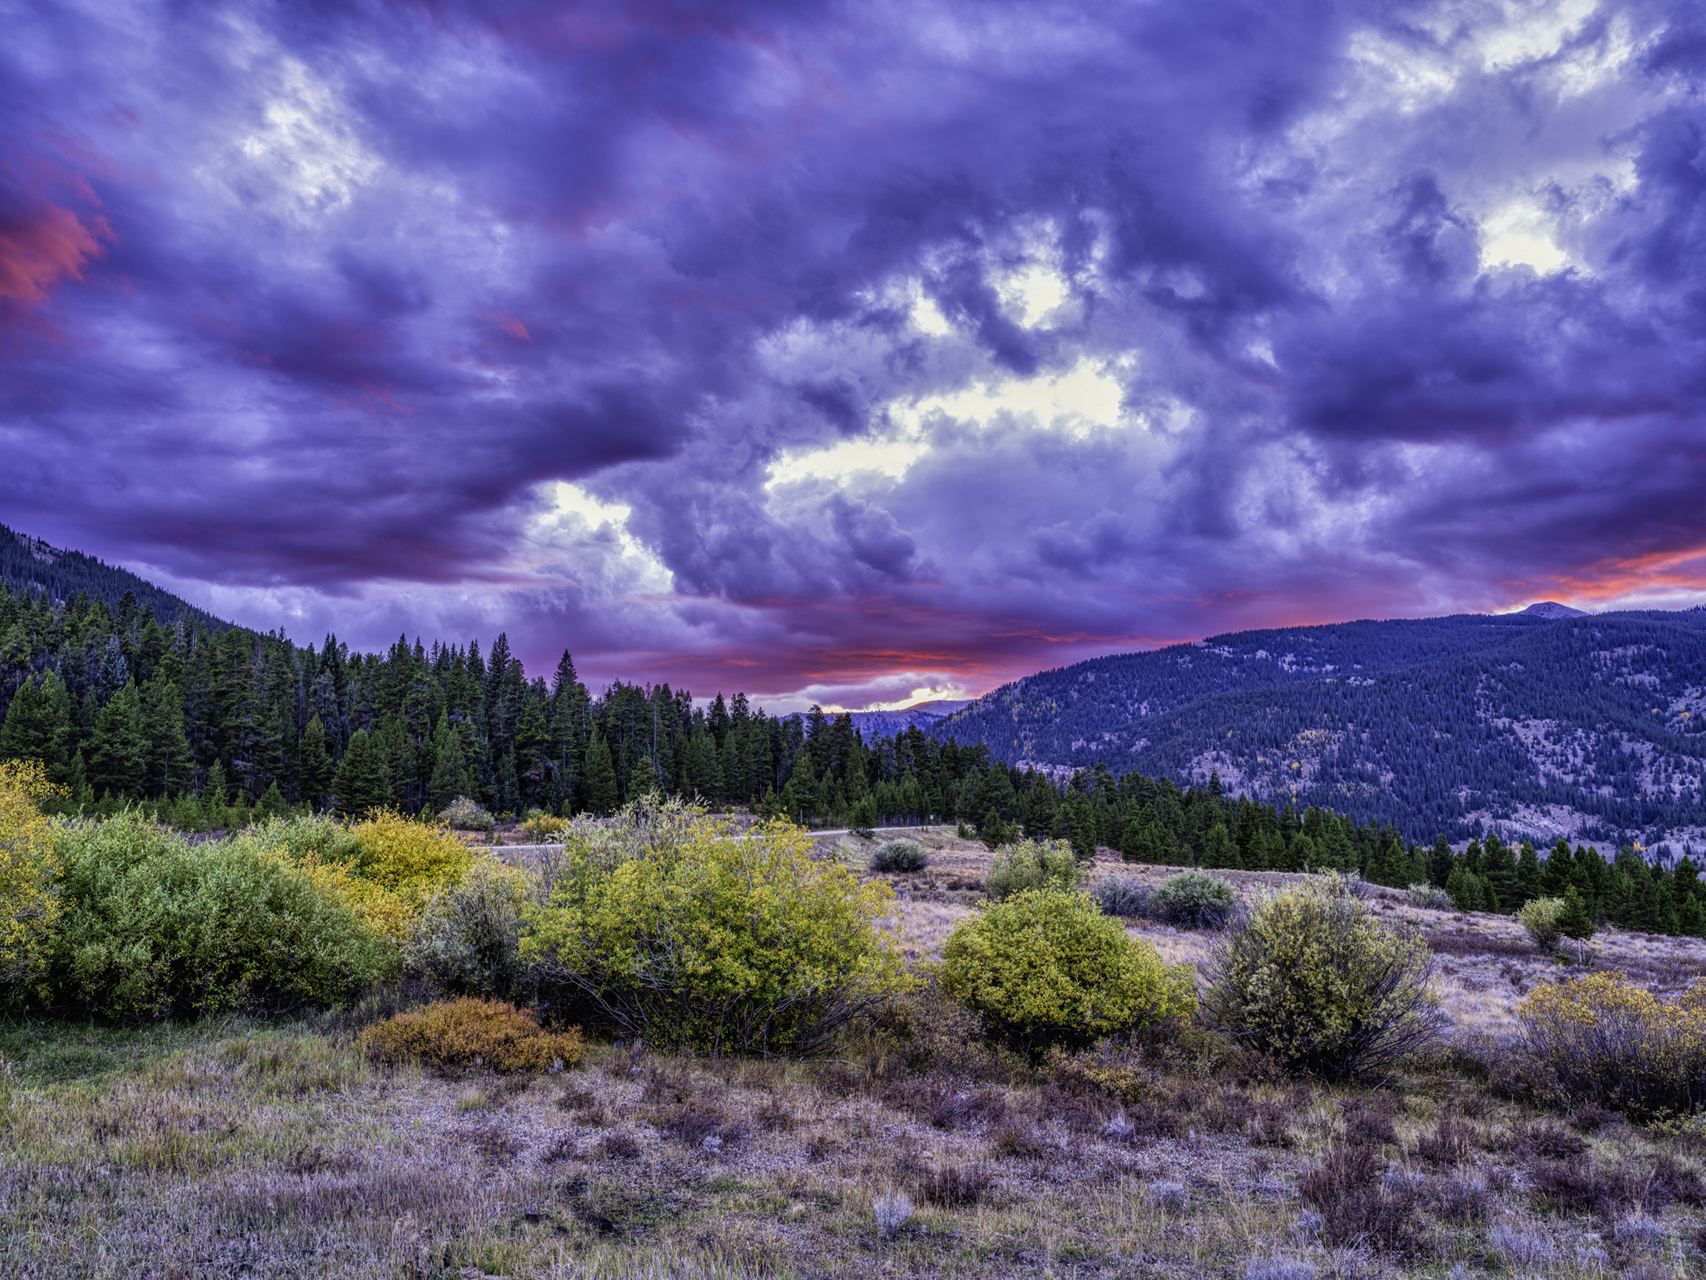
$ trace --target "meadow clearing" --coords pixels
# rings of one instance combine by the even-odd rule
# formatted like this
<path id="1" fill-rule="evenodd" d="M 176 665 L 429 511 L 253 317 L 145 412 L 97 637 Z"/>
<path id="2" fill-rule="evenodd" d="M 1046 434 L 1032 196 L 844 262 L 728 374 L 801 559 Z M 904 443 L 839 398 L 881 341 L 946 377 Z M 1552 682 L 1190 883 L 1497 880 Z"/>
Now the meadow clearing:
<path id="1" fill-rule="evenodd" d="M 1706 1254 L 1706 1129 L 1687 1117 L 1639 1126 L 1597 1107 L 1550 1103 L 1510 1046 L 1517 1003 L 1537 983 L 1573 967 L 1536 953 L 1512 920 L 1414 909 L 1402 893 L 1378 891 L 1375 910 L 1422 926 L 1439 958 L 1439 991 L 1451 1024 L 1448 1046 L 1387 1079 L 1346 1086 L 1296 1079 L 1198 1029 L 1156 1031 L 1035 1065 L 986 1047 L 966 1015 L 925 989 L 819 1062 L 724 1060 L 653 1054 L 642 1046 L 593 1044 L 581 1068 L 528 1075 L 376 1064 L 361 1052 L 359 1030 L 418 994 L 396 988 L 336 1014 L 124 1027 L 12 1021 L 0 1035 L 0 1268 L 14 1276 L 769 1277 L 889 1276 L 1218 1277 L 1264 1280 L 1365 1276 L 1679 1276 L 1698 1273 Z M 931 960 L 955 924 L 977 910 L 990 852 L 943 829 L 918 833 L 932 855 L 926 871 L 896 876 L 898 929 L 910 959 Z M 1706 970 L 1706 943 L 1607 933 L 1593 940 L 1594 962 L 1670 993 Z M 1206 961 L 1216 934 L 1134 925 L 1172 960 Z M 1104 850 L 1091 874 L 1161 879 L 1166 869 L 1127 866 Z M 1280 874 L 1228 872 L 1249 896 L 1277 886 Z M 867 842 L 838 836 L 822 851 L 857 863 Z"/>

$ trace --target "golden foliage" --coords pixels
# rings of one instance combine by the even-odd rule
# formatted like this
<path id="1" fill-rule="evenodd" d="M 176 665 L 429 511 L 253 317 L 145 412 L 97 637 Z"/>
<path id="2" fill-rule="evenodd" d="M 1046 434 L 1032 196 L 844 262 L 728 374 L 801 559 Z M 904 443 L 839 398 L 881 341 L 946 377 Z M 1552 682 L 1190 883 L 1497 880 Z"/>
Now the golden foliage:
<path id="1" fill-rule="evenodd" d="M 650 1044 L 685 1044 L 718 1054 L 807 1052 L 859 1011 L 909 985 L 895 941 L 876 927 L 891 907 L 892 893 L 884 884 L 861 884 L 849 868 L 812 857 L 813 836 L 785 822 L 771 822 L 740 832 L 683 805 L 632 806 L 602 830 L 571 829 L 547 905 L 527 909 L 531 930 L 522 942 L 523 955 L 581 994 L 592 1015 L 625 1035 L 638 1035 Z"/>
<path id="2" fill-rule="evenodd" d="M 39 761 L 0 761 L 0 998 L 32 984 L 44 968 L 46 948 L 60 906 L 54 888 L 58 867 L 51 839 L 51 825 L 41 812 L 40 802 L 62 793 L 47 782 L 43 767 Z"/>
<path id="3" fill-rule="evenodd" d="M 1562 983 L 1538 985 L 1517 1011 L 1532 1051 L 1551 1069 L 1565 1093 L 1633 1114 L 1694 1111 L 1706 1098 L 1706 980 L 1696 979 L 1678 999 L 1663 1002 L 1619 972 L 1591 973 Z"/>
<path id="4" fill-rule="evenodd" d="M 1083 1043 L 1192 1012 L 1196 1005 L 1195 980 L 1190 965 L 1165 966 L 1152 943 L 1127 936 L 1120 923 L 1104 915 L 1088 895 L 1051 888 L 1029 889 L 990 905 L 981 915 L 961 924 L 945 943 L 941 983 L 945 995 L 988 1020 L 1006 1038 L 1033 1051 L 1055 1044 Z"/>
<path id="5" fill-rule="evenodd" d="M 436 1066 L 484 1066 L 499 1072 L 540 1071 L 559 1063 L 572 1069 L 584 1060 L 585 1050 L 579 1027 L 555 1034 L 540 1027 L 533 1012 L 505 1002 L 463 998 L 431 1004 L 416 1012 L 399 1014 L 367 1029 L 361 1036 L 366 1053 L 379 1060 L 391 1062 L 416 1061 Z"/>

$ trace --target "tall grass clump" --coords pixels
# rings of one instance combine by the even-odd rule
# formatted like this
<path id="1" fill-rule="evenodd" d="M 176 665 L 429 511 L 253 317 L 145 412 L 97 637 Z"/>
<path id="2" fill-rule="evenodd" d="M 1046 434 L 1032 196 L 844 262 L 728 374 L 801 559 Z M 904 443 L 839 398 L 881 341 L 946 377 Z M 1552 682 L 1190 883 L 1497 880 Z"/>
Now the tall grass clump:
<path id="1" fill-rule="evenodd" d="M 1706 1101 L 1706 981 L 1698 979 L 1677 999 L 1664 1002 L 1618 973 L 1594 973 L 1559 983 L 1538 985 L 1519 1008 L 1518 1017 L 1531 1052 L 1550 1069 L 1565 1095 L 1635 1116 L 1692 1111 Z"/>
<path id="2" fill-rule="evenodd" d="M 242 842 L 196 845 L 131 811 L 108 820 L 62 823 L 55 832 L 63 907 L 49 946 L 48 979 L 52 1003 L 102 1017 L 126 1019 L 207 1014 L 237 1009 L 329 1004 L 396 972 L 396 948 L 341 902 L 324 894 L 314 878 Z"/>
<path id="3" fill-rule="evenodd" d="M 993 900 L 1000 901 L 1023 892 L 1051 888 L 1070 892 L 1078 887 L 1081 872 L 1070 845 L 1064 841 L 1026 840 L 1008 846 L 995 857 L 985 878 L 986 891 Z"/>
<path id="4" fill-rule="evenodd" d="M 631 806 L 597 835 L 573 827 L 551 872 L 549 901 L 525 909 L 522 960 L 536 966 L 544 988 L 565 1014 L 660 1047 L 686 1047 L 718 1054 L 803 1054 L 818 1048 L 848 1021 L 910 985 L 893 937 L 877 927 L 893 898 L 885 884 L 861 884 L 849 868 L 812 857 L 812 835 L 785 823 L 769 823 L 741 832 L 674 801 Z"/>
<path id="5" fill-rule="evenodd" d="M 1103 914 L 1091 896 L 1052 888 L 1028 890 L 988 906 L 980 915 L 959 925 L 944 945 L 940 988 L 948 997 L 982 1018 L 993 1033 L 1016 1047 L 1037 1054 L 1053 1046 L 1082 1047 L 1104 1037 L 1190 1013 L 1196 1006 L 1195 977 L 1190 965 L 1166 966 L 1151 943 L 1127 936 L 1121 924 Z"/>
<path id="6" fill-rule="evenodd" d="M 1204 1007 L 1209 1021 L 1244 1046 L 1271 1055 L 1294 1070 L 1334 1078 L 1381 1072 L 1434 1040 L 1442 1019 L 1430 985 L 1435 959 L 1417 930 L 1384 926 L 1368 906 L 1334 880 L 1292 888 L 1258 906 L 1219 946 Z"/>
<path id="7" fill-rule="evenodd" d="M 1186 870 L 1167 877 L 1148 896 L 1148 914 L 1167 923 L 1186 928 L 1219 930 L 1226 926 L 1239 905 L 1238 891 L 1226 880 L 1200 871 Z"/>
<path id="8" fill-rule="evenodd" d="M 923 846 L 913 839 L 898 838 L 886 841 L 874 849 L 870 855 L 869 864 L 871 870 L 886 873 L 920 871 L 928 865 L 928 859 Z"/>

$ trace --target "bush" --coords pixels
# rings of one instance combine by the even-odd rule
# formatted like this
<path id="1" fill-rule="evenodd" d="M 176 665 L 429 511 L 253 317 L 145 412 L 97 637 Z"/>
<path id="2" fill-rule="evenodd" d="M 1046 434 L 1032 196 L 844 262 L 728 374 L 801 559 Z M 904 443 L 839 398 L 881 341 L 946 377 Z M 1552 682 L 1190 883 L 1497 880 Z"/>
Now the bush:
<path id="1" fill-rule="evenodd" d="M 944 994 L 985 1019 L 991 1030 L 1015 1046 L 1035 1054 L 1052 1045 L 1083 1046 L 1107 1036 L 1189 1013 L 1196 1005 L 1194 973 L 1189 965 L 1166 966 L 1151 943 L 1128 937 L 1117 922 L 1102 915 L 1089 895 L 1053 889 L 1025 891 L 990 906 L 980 915 L 959 925 L 944 945 L 941 984 Z"/>
<path id="2" fill-rule="evenodd" d="M 323 895 L 346 906 L 365 923 L 400 946 L 409 942 L 427 902 L 460 882 L 477 855 L 443 829 L 386 811 L 378 811 L 369 820 L 346 826 L 329 817 L 300 817 L 286 821 L 275 820 L 234 837 L 235 843 L 287 865 L 312 879 Z"/>
<path id="3" fill-rule="evenodd" d="M 1526 903 L 1517 913 L 1517 919 L 1537 948 L 1549 954 L 1555 950 L 1562 936 L 1560 925 L 1565 909 L 1564 900 L 1557 898 L 1537 898 Z"/>
<path id="4" fill-rule="evenodd" d="M 487 858 L 475 863 L 460 884 L 430 901 L 403 955 L 404 968 L 448 994 L 515 999 L 521 992 L 523 981 L 520 947 L 522 906 L 529 900 L 529 881 L 524 873 Z"/>
<path id="5" fill-rule="evenodd" d="M 563 833 L 570 827 L 571 823 L 569 819 L 549 814 L 538 808 L 532 808 L 527 811 L 521 823 L 522 830 L 536 843 L 545 843 L 560 839 Z"/>
<path id="6" fill-rule="evenodd" d="M 629 807 L 606 833 L 582 839 L 578 828 L 569 835 L 547 905 L 526 908 L 522 953 L 580 1014 L 625 1036 L 662 1046 L 686 1046 L 719 1054 L 809 1053 L 851 1019 L 910 985 L 894 938 L 877 927 L 893 899 L 887 886 L 860 883 L 849 868 L 812 857 L 812 836 L 782 821 L 740 831 L 673 802 Z"/>
<path id="7" fill-rule="evenodd" d="M 1108 877 L 1096 883 L 1091 891 L 1104 914 L 1124 918 L 1141 918 L 1149 913 L 1149 892 L 1137 880 L 1125 877 Z"/>
<path id="8" fill-rule="evenodd" d="M 1408 894 L 1412 905 L 1419 908 L 1437 910 L 1451 910 L 1454 906 L 1450 895 L 1441 887 L 1426 883 L 1416 883 L 1409 886 Z"/>
<path id="9" fill-rule="evenodd" d="M 1383 1070 L 1432 1041 L 1442 1020 L 1429 987 L 1434 965 L 1433 954 L 1417 930 L 1385 928 L 1364 904 L 1335 880 L 1292 888 L 1259 906 L 1219 947 L 1205 1007 L 1211 1023 L 1245 1046 L 1270 1055 L 1294 1069 L 1334 1078 Z"/>
<path id="10" fill-rule="evenodd" d="M 884 842 L 871 852 L 869 862 L 870 870 L 878 872 L 912 872 L 922 870 L 928 865 L 928 859 L 924 848 L 914 840 L 899 838 Z"/>
<path id="11" fill-rule="evenodd" d="M 1593 973 L 1558 984 L 1540 984 L 1517 1010 L 1531 1053 L 1551 1071 L 1561 1089 L 1572 1099 L 1590 1101 L 1633 1116 L 1692 1111 L 1706 1101 L 1706 980 L 1697 980 L 1675 1001 L 1663 1002 L 1619 973 Z"/>
<path id="12" fill-rule="evenodd" d="M 578 1027 L 557 1034 L 542 1029 L 531 1011 L 502 1002 L 464 998 L 430 1005 L 417 1012 L 399 1014 L 367 1029 L 361 1038 L 368 1055 L 385 1062 L 421 1062 L 438 1067 L 483 1066 L 499 1072 L 542 1071 L 560 1062 L 566 1068 L 580 1065 L 585 1051 Z"/>
<path id="13" fill-rule="evenodd" d="M 468 797 L 459 796 L 439 814 L 439 821 L 456 830 L 479 831 L 489 833 L 495 828 L 495 821 L 491 813 Z"/>
<path id="14" fill-rule="evenodd" d="M 1194 870 L 1188 870 L 1167 877 L 1149 894 L 1149 909 L 1153 916 L 1177 927 L 1223 929 L 1239 905 L 1239 897 L 1235 888 L 1223 879 Z"/>
<path id="15" fill-rule="evenodd" d="M 988 894 L 993 900 L 999 901 L 1023 892 L 1048 888 L 1070 891 L 1077 887 L 1081 873 L 1071 848 L 1066 842 L 1026 840 L 1010 846 L 994 858 L 985 881 Z"/>
<path id="16" fill-rule="evenodd" d="M 1321 1214 L 1321 1239 L 1331 1246 L 1345 1246 L 1367 1241 L 1387 1251 L 1409 1251 L 1416 1235 L 1412 1217 L 1419 1199 L 1412 1183 L 1381 1177 L 1381 1163 L 1374 1145 L 1348 1143 L 1330 1148 L 1320 1164 L 1305 1171 L 1298 1182 L 1299 1200 Z"/>
<path id="17" fill-rule="evenodd" d="M 47 953 L 60 905 L 55 884 L 59 870 L 48 820 L 41 814 L 40 803 L 59 794 L 48 782 L 39 761 L 0 761 L 0 1004 L 23 995 L 38 985 L 47 963 Z"/>
<path id="18" fill-rule="evenodd" d="M 312 878 L 244 843 L 189 845 L 183 837 L 129 812 L 107 821 L 68 823 L 55 830 L 65 907 L 52 941 L 50 976 L 54 1001 L 101 1016 L 119 1018 L 211 1013 L 233 1009 L 333 1003 L 396 971 L 396 951 L 341 902 L 323 895 Z"/>

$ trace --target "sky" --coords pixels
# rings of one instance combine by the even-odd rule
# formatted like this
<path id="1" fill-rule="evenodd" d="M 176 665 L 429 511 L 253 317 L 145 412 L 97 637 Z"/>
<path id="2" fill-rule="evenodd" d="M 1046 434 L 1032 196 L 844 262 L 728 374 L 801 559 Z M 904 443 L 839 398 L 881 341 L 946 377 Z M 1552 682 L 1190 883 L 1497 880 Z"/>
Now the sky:
<path id="1" fill-rule="evenodd" d="M 869 0 L 207 4 L 0 0 L 0 523 L 130 568 L 223 616 L 305 642 L 508 638 L 536 675 L 568 648 L 593 686 L 618 678 L 753 695 L 773 709 L 885 706 L 962 695 L 1086 657 L 1258 626 L 1509 609 L 1550 598 L 1591 610 L 1706 602 L 1706 12 L 1696 3 L 1376 3 L 1251 0 Z"/>

